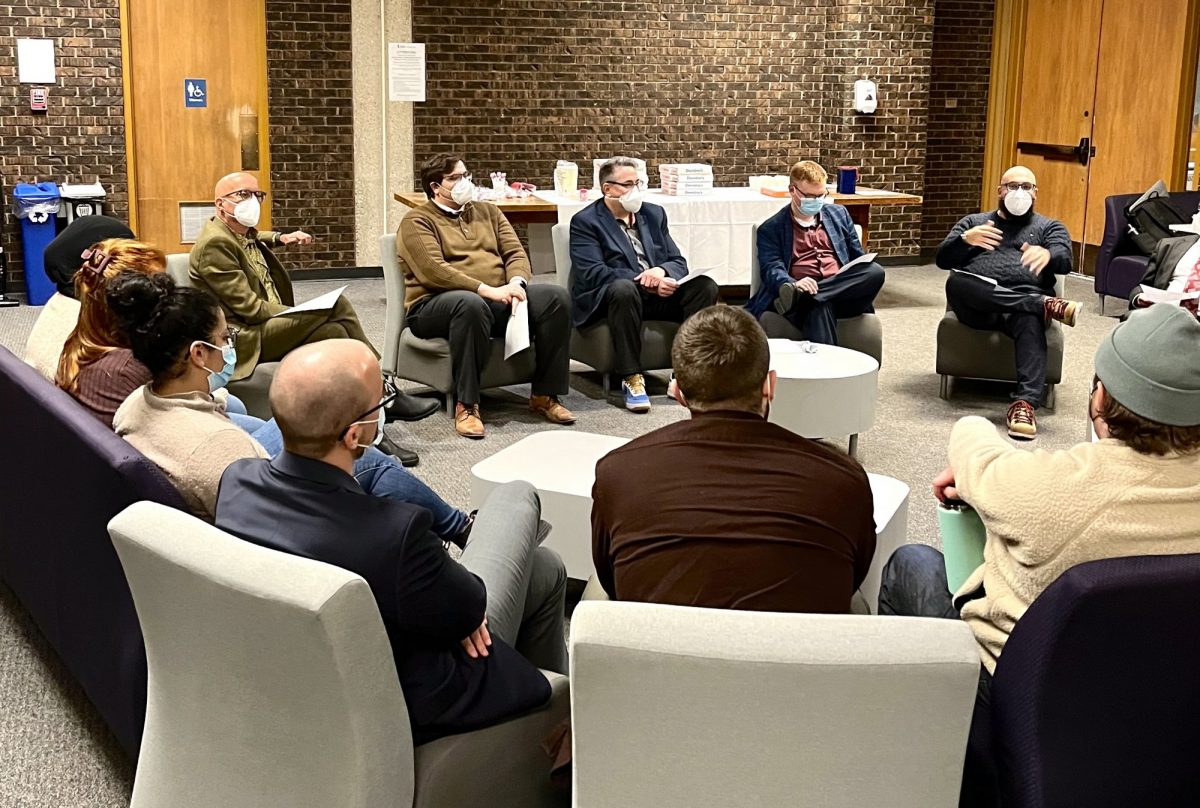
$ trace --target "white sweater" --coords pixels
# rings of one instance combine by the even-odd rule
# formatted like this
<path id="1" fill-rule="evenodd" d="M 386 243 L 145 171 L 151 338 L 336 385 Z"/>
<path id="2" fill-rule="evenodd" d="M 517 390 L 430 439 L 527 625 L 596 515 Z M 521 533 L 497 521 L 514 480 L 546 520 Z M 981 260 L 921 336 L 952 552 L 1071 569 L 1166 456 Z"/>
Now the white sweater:
<path id="1" fill-rule="evenodd" d="M 982 663 L 992 672 L 1011 631 L 1034 599 L 1068 568 L 1087 561 L 1124 556 L 1200 553 L 1200 455 L 1158 456 L 1140 454 L 1116 439 L 1081 444 L 1064 451 L 1022 450 L 1007 442 L 987 420 L 974 416 L 961 419 L 952 430 L 948 454 L 961 498 L 977 510 L 987 530 L 983 565 L 964 583 L 958 594 L 974 591 L 982 583 L 987 596 L 967 603 L 961 611 L 979 643 Z"/>

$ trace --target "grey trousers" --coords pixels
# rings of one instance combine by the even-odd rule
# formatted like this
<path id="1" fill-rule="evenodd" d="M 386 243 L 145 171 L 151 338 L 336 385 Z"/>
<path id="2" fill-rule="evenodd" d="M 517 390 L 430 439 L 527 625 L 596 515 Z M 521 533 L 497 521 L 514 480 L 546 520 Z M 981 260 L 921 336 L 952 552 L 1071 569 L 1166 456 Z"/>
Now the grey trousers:
<path id="1" fill-rule="evenodd" d="M 568 670 L 565 636 L 565 596 L 567 576 L 562 560 L 554 551 L 536 545 L 540 518 L 540 502 L 536 491 L 528 482 L 518 481 L 501 485 L 491 493 L 478 513 L 460 563 L 484 581 L 487 592 L 488 631 L 511 646 L 539 668 L 566 675 Z"/>

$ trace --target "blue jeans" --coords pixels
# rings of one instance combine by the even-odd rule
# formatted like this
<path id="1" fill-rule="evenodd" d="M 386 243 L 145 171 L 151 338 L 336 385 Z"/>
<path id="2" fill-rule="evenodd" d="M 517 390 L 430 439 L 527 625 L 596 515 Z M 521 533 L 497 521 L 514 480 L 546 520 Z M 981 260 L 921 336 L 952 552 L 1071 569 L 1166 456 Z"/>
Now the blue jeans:
<path id="1" fill-rule="evenodd" d="M 235 414 L 242 415 L 247 415 L 248 411 L 244 403 L 237 397 L 231 394 L 227 394 L 226 412 L 229 416 Z"/>
<path id="2" fill-rule="evenodd" d="M 354 463 L 354 477 L 367 494 L 397 500 L 420 506 L 430 511 L 433 518 L 432 530 L 439 538 L 448 541 L 457 536 L 466 525 L 468 518 L 466 513 L 451 506 L 423 482 L 405 469 L 393 458 L 371 446 Z M 282 436 L 274 419 L 267 421 L 248 415 L 227 413 L 232 421 L 248 433 L 274 458 L 283 450 Z"/>

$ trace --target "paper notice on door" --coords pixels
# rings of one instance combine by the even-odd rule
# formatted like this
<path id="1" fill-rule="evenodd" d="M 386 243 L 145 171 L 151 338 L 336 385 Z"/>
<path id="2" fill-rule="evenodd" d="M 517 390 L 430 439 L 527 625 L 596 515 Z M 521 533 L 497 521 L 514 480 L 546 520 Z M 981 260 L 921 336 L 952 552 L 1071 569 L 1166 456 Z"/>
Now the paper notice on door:
<path id="1" fill-rule="evenodd" d="M 273 316 L 282 316 L 313 311 L 322 311 L 331 309 L 348 286 L 344 285 L 332 291 L 290 308 Z"/>
<path id="2" fill-rule="evenodd" d="M 506 327 L 504 356 L 505 360 L 530 347 L 530 336 L 527 301 L 513 300 L 509 321 Z"/>
<path id="3" fill-rule="evenodd" d="M 838 274 L 839 274 L 855 266 L 862 264 L 868 264 L 875 261 L 878 253 L 867 253 L 849 262 L 838 269 Z"/>
<path id="4" fill-rule="evenodd" d="M 1200 299 L 1200 291 L 1180 292 L 1172 292 L 1150 287 L 1144 287 L 1138 296 L 1150 303 L 1166 303 L 1178 305 L 1183 301 Z"/>
<path id="5" fill-rule="evenodd" d="M 961 274 L 967 275 L 984 281 L 994 286 L 998 285 L 998 282 L 994 279 L 974 273 L 957 269 L 953 269 L 952 271 Z"/>

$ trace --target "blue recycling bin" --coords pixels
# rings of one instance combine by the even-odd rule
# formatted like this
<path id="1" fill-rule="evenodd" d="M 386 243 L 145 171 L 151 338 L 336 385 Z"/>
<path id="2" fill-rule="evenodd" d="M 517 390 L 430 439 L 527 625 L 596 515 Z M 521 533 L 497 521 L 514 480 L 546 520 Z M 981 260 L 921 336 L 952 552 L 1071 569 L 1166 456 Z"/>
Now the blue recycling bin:
<path id="1" fill-rule="evenodd" d="M 30 305 L 43 305 L 56 292 L 56 286 L 47 276 L 44 265 L 44 251 L 56 235 L 56 218 L 60 203 L 60 193 L 53 181 L 35 184 L 21 183 L 13 187 L 14 211 L 20 222 L 21 227 L 27 300 Z"/>

